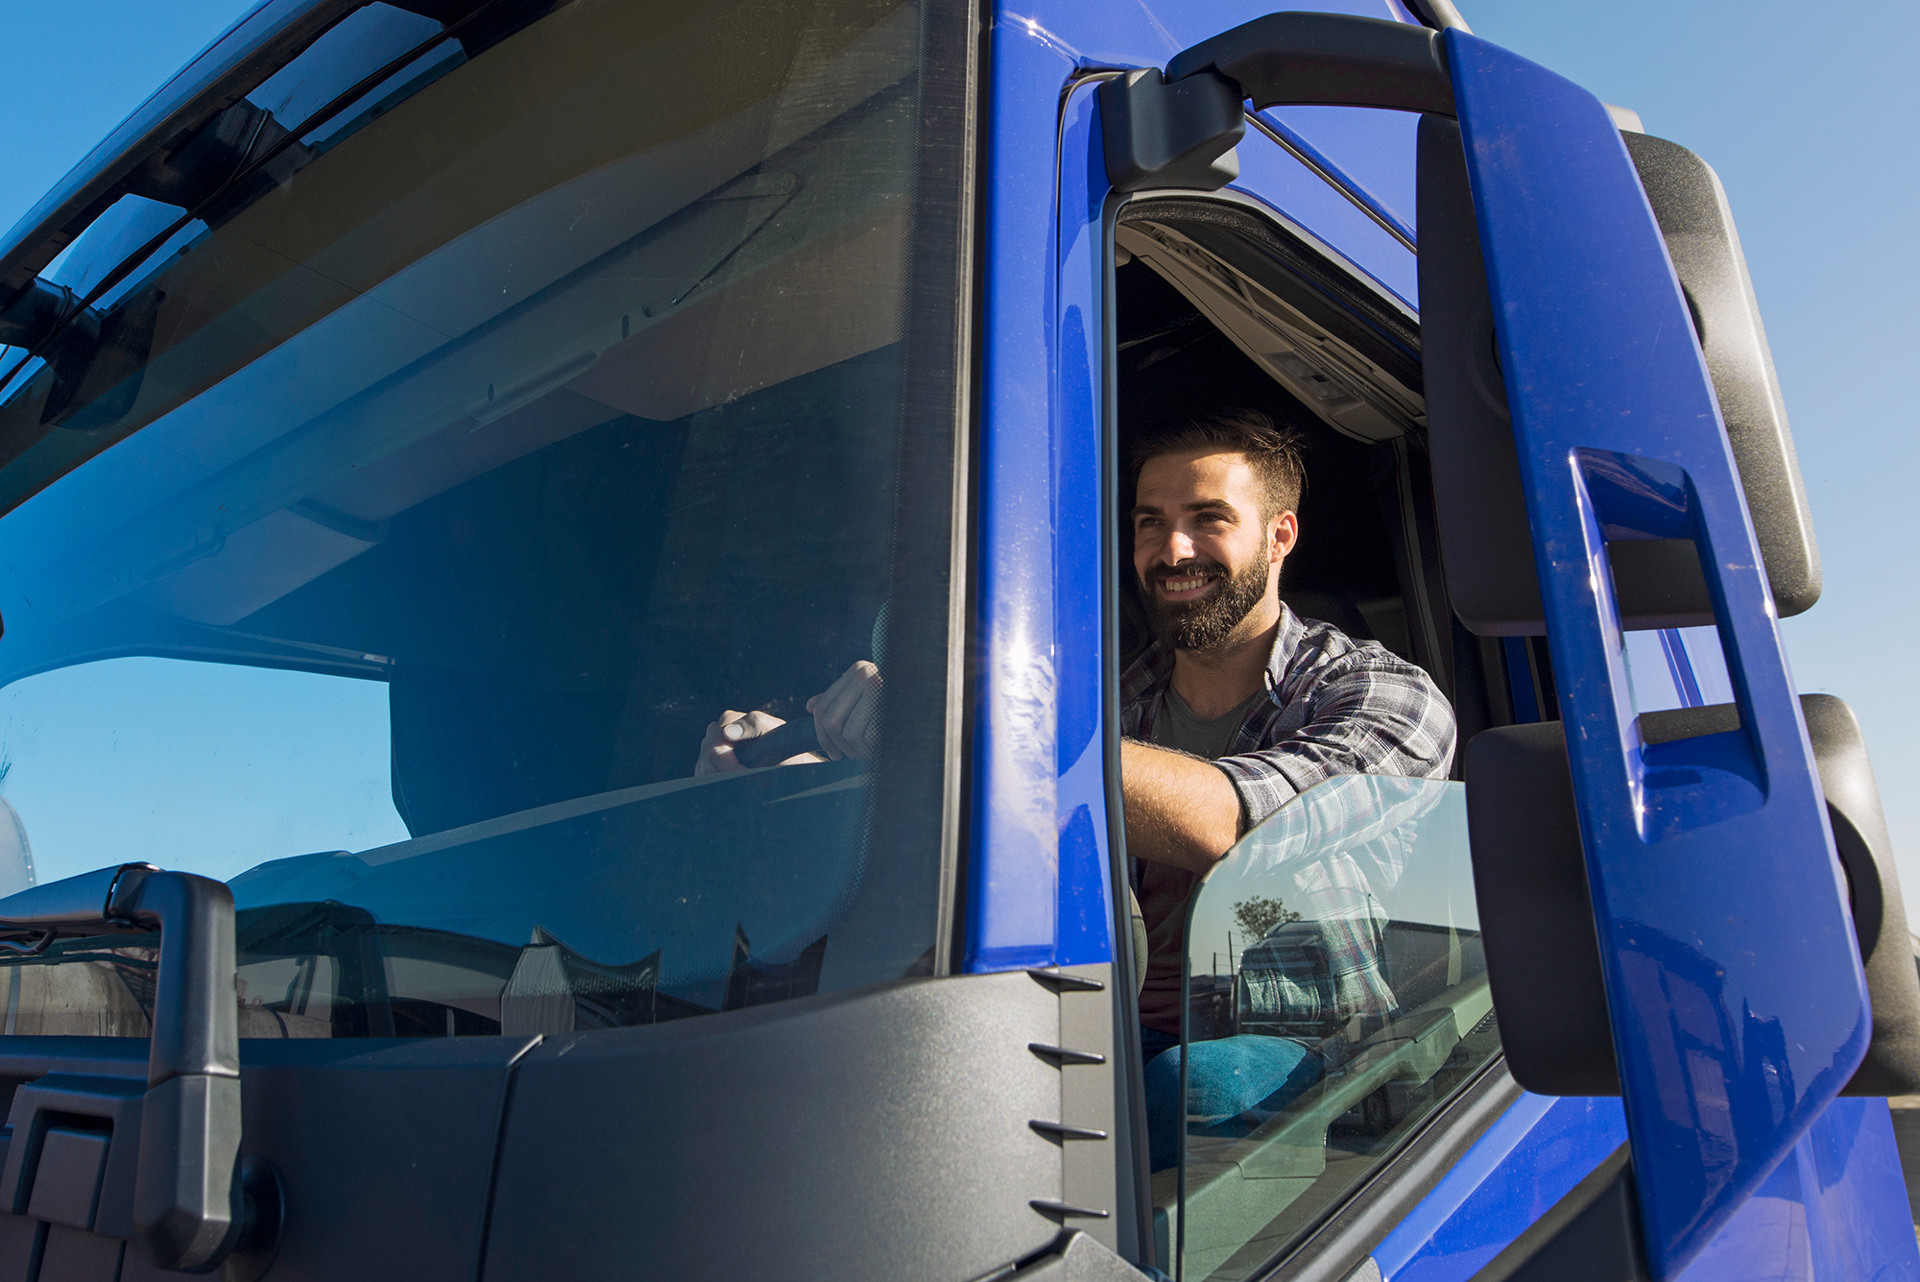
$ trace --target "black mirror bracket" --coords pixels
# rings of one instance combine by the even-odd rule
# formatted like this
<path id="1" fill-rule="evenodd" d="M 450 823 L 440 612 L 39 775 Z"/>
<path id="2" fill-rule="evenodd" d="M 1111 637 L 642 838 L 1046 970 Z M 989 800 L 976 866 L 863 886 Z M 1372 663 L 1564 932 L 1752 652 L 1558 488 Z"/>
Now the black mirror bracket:
<path id="1" fill-rule="evenodd" d="M 1126 192 L 1165 187 L 1216 190 L 1238 176 L 1238 161 L 1232 150 L 1244 133 L 1246 101 L 1256 110 L 1279 105 L 1345 105 L 1454 115 L 1455 105 L 1439 31 L 1399 22 L 1337 14 L 1285 11 L 1255 19 L 1180 53 L 1161 71 L 1143 69 L 1103 83 L 1099 91 L 1108 177 L 1116 190 Z"/>
<path id="2" fill-rule="evenodd" d="M 134 863 L 36 887 L 0 901 L 0 935 L 78 935 L 159 930 L 160 942 L 145 1093 L 134 1099 L 126 1088 L 84 1079 L 31 1081 L 16 1092 L 4 1167 L 0 1169 L 0 1211 L 23 1216 L 60 1203 L 51 1192 L 69 1177 L 45 1168 L 53 1151 L 45 1142 L 64 1114 L 105 1119 L 112 1137 L 93 1160 L 101 1176 L 87 1184 L 100 1190 L 85 1206 L 83 1227 L 112 1234 L 129 1228 L 156 1268 L 187 1272 L 222 1271 L 235 1282 L 257 1276 L 270 1261 L 280 1219 L 279 1180 L 269 1165 L 257 1159 L 240 1161 L 242 1126 L 233 902 L 224 883 Z M 128 1166 L 122 1135 L 139 1137 L 131 1173 L 130 1224 L 115 1224 L 114 1174 Z"/>
<path id="3" fill-rule="evenodd" d="M 1099 90 L 1104 149 L 1109 178 L 1115 190 L 1128 192 L 1151 188 L 1217 190 L 1239 176 L 1238 159 L 1234 149 L 1246 130 L 1238 86 L 1210 72 L 1169 83 L 1158 70 L 1145 69 L 1103 83 Z"/>

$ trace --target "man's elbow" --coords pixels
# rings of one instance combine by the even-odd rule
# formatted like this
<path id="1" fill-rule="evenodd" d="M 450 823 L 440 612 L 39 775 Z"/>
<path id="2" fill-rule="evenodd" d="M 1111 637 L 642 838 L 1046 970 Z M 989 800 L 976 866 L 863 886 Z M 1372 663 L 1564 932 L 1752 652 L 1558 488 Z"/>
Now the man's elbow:
<path id="1" fill-rule="evenodd" d="M 1208 820 L 1194 836 L 1192 855 L 1203 867 L 1209 868 L 1225 856 L 1237 842 L 1242 834 L 1240 822 L 1240 809 L 1236 797 L 1234 806 L 1229 810 L 1219 810 L 1210 814 Z"/>
<path id="2" fill-rule="evenodd" d="M 1175 862 L 1196 873 L 1206 873 L 1229 852 L 1242 835 L 1241 807 L 1237 791 L 1228 786 L 1224 795 L 1208 797 L 1204 803 L 1188 809 L 1174 833 L 1169 834 Z"/>

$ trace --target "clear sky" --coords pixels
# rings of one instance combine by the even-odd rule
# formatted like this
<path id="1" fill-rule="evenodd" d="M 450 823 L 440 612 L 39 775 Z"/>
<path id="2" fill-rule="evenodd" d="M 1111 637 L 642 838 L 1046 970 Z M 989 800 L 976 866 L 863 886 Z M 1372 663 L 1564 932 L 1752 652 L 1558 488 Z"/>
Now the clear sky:
<path id="1" fill-rule="evenodd" d="M 1920 631 L 1915 574 L 1900 512 L 1911 508 L 1920 447 L 1915 399 L 1897 389 L 1920 326 L 1911 303 L 1920 255 L 1910 224 L 1916 203 L 1916 150 L 1910 129 L 1920 98 L 1909 52 L 1920 38 L 1920 7 L 1841 0 L 1815 7 L 1765 0 L 1734 6 L 1626 0 L 1584 5 L 1543 0 L 1460 0 L 1477 32 L 1568 75 L 1609 101 L 1638 109 L 1650 131 L 1687 145 L 1715 165 L 1730 195 L 1770 335 L 1809 490 L 1826 572 L 1826 597 L 1810 614 L 1784 624 L 1800 687 L 1846 698 L 1862 717 L 1915 909 L 1920 898 L 1920 683 L 1903 641 Z M 9 51 L 7 124 L 0 131 L 0 226 L 8 226 L 168 75 L 249 8 L 250 0 L 8 0 L 0 9 L 0 47 Z"/>
<path id="2" fill-rule="evenodd" d="M 1783 624 L 1798 686 L 1845 698 L 1862 720 L 1904 877 L 1910 920 L 1920 924 L 1920 680 L 1906 650 L 1920 628 L 1919 578 L 1903 512 L 1913 513 L 1920 466 L 1920 402 L 1902 388 L 1920 333 L 1913 297 L 1920 284 L 1920 250 L 1911 226 L 1920 194 L 1920 156 L 1908 123 L 1920 114 L 1920 84 L 1909 53 L 1920 38 L 1920 8 L 1888 1 L 1838 0 L 1817 6 L 1760 0 L 1738 6 L 1626 0 L 1584 5 L 1544 0 L 1460 0 L 1474 31 L 1575 79 L 1605 100 L 1638 110 L 1648 131 L 1688 146 L 1714 166 L 1728 192 L 1771 343 L 1810 499 L 1825 575 L 1824 597 L 1812 610 Z"/>

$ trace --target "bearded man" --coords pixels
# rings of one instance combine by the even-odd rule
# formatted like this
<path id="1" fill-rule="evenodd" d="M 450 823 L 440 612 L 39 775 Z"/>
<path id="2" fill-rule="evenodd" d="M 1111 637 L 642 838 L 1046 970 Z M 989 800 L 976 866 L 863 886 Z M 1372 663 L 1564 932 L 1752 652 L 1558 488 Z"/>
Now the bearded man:
<path id="1" fill-rule="evenodd" d="M 1122 789 L 1133 882 L 1150 949 L 1139 1003 L 1155 1169 L 1169 1165 L 1177 1126 L 1181 977 L 1187 904 L 1200 878 L 1245 833 L 1310 786 L 1341 773 L 1445 778 L 1451 763 L 1456 732 L 1450 707 L 1427 674 L 1374 642 L 1354 640 L 1329 624 L 1298 618 L 1279 598 L 1282 566 L 1297 543 L 1304 471 L 1297 439 L 1262 412 L 1237 410 L 1166 422 L 1134 446 L 1133 562 L 1155 640 L 1122 676 Z M 1304 1088 L 1318 1073 L 1314 1058 L 1280 1039 L 1237 1039 L 1195 1046 L 1188 1092 L 1223 1091 L 1201 1113 L 1232 1113 Z M 1375 957 L 1335 959 L 1361 971 L 1376 967 Z M 1207 1054 L 1242 1058 L 1217 1065 L 1202 1063 Z"/>

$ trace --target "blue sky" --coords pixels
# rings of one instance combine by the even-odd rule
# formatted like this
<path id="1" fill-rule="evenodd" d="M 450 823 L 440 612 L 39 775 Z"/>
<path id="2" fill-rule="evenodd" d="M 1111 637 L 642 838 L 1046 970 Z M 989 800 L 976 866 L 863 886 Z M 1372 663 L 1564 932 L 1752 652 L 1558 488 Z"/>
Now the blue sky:
<path id="1" fill-rule="evenodd" d="M 1567 75 L 1608 101 L 1637 109 L 1649 132 L 1684 144 L 1713 164 L 1728 191 L 1767 328 L 1808 491 L 1826 579 L 1822 601 L 1783 626 L 1798 687 L 1837 695 L 1853 706 L 1863 724 L 1900 861 L 1911 920 L 1920 923 L 1920 680 L 1907 651 L 1920 627 L 1919 580 L 1901 511 L 1912 512 L 1920 466 L 1920 408 L 1902 386 L 1920 331 L 1912 299 L 1920 280 L 1920 253 L 1911 225 L 1920 186 L 1920 155 L 1907 124 L 1920 112 L 1920 86 L 1909 52 L 1920 37 L 1920 10 L 1909 5 L 1841 0 L 1813 7 L 1767 0 L 1734 6 L 1622 0 L 1601 6 L 1521 0 L 1461 0 L 1462 12 L 1478 33 Z"/>
<path id="2" fill-rule="evenodd" d="M 1718 168 L 1737 216 L 1790 412 L 1824 559 L 1827 595 L 1810 614 L 1784 624 L 1799 686 L 1845 697 L 1863 720 L 1914 904 L 1920 898 L 1920 680 L 1904 651 L 1920 620 L 1901 511 L 1911 507 L 1920 457 L 1920 412 L 1897 385 L 1920 326 L 1911 305 L 1920 253 L 1908 224 L 1916 204 L 1916 151 L 1907 122 L 1920 113 L 1920 78 L 1912 74 L 1910 50 L 1920 38 L 1920 7 L 1841 0 L 1814 8 L 1765 0 L 1734 6 L 1624 0 L 1593 6 L 1525 0 L 1461 0 L 1474 29 L 1640 112 L 1650 131 L 1692 147 Z M 0 8 L 0 46 L 9 53 L 9 121 L 0 134 L 0 225 L 9 226 L 127 112 L 251 5 L 245 0 L 10 0 Z"/>

